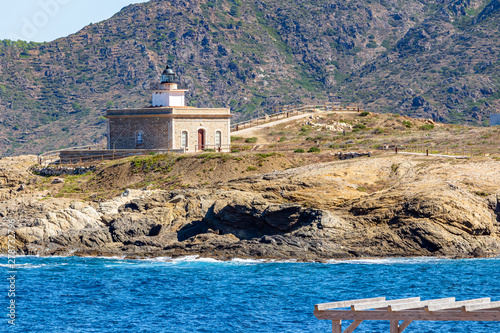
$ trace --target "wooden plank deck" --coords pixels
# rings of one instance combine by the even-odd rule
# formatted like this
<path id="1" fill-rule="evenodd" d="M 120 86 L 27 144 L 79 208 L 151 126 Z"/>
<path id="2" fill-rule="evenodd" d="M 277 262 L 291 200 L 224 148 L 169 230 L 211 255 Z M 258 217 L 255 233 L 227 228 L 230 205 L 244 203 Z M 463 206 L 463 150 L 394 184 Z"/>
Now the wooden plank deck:
<path id="1" fill-rule="evenodd" d="M 402 299 L 388 300 L 384 297 L 371 298 L 325 303 L 315 305 L 314 315 L 319 319 L 332 321 L 332 333 L 342 333 L 342 324 L 342 320 L 355 320 L 343 332 L 352 333 L 364 320 L 385 320 L 390 321 L 390 333 L 401 333 L 414 321 L 500 321 L 500 301 L 491 302 L 490 298 L 484 298 L 456 301 L 454 297 L 421 301 L 419 297 Z"/>

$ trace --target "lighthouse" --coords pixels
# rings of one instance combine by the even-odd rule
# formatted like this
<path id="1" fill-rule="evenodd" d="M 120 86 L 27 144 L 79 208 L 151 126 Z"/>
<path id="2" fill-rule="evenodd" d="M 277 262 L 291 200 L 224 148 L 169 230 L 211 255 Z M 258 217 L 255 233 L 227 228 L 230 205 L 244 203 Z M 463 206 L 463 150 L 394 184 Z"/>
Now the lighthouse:
<path id="1" fill-rule="evenodd" d="M 185 106 L 185 92 L 189 90 L 182 89 L 178 89 L 178 84 L 175 79 L 175 74 L 171 68 L 167 65 L 161 76 L 161 80 L 159 84 L 151 84 L 152 98 L 152 107 L 181 107 Z"/>
<path id="2" fill-rule="evenodd" d="M 137 150 L 153 150 L 157 153 L 162 152 L 197 153 L 208 149 L 220 152 L 230 152 L 230 108 L 198 108 L 185 105 L 185 89 L 179 89 L 179 83 L 173 70 L 168 65 L 162 73 L 159 82 L 150 83 L 150 90 L 152 94 L 152 100 L 151 105 L 145 107 L 121 109 L 108 109 L 105 116 L 108 120 L 108 149 L 121 150 L 125 153 L 131 153 Z"/>

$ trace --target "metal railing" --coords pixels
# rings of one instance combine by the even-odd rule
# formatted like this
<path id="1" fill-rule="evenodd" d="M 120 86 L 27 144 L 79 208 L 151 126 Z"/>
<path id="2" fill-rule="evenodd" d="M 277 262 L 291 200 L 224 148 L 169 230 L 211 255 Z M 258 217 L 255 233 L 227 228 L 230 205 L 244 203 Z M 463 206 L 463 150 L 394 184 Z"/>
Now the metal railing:
<path id="1" fill-rule="evenodd" d="M 500 154 L 500 149 L 488 148 L 475 147 L 457 146 L 442 146 L 414 145 L 394 145 L 387 148 L 396 152 L 406 152 L 410 153 L 423 154 L 428 156 L 435 155 L 453 156 L 460 157 L 469 157 L 488 156 Z"/>
<path id="2" fill-rule="evenodd" d="M 290 105 L 274 107 L 270 113 L 266 113 L 262 116 L 260 116 L 247 120 L 231 124 L 231 131 L 235 132 L 241 130 L 263 124 L 294 116 L 300 115 L 306 113 L 312 113 L 320 111 L 325 112 L 343 111 L 346 112 L 359 112 L 363 111 L 361 103 L 351 103 L 330 102 L 320 105 L 305 105 L 301 106 L 295 105 Z"/>
<path id="3" fill-rule="evenodd" d="M 60 154 L 62 151 L 75 150 L 95 150 L 106 149 L 106 144 L 98 144 L 96 145 L 91 145 L 74 147 L 55 150 L 50 151 L 46 152 L 43 153 L 38 156 L 38 162 L 40 165 L 51 164 L 55 162 L 59 159 Z"/>
<path id="4" fill-rule="evenodd" d="M 179 149 L 119 149 L 115 150 L 101 149 L 72 149 L 52 151 L 49 155 L 39 156 L 39 165 L 45 166 L 49 165 L 70 164 L 84 164 L 90 162 L 97 162 L 107 160 L 115 160 L 135 156 L 139 156 L 163 154 L 180 154 L 189 153 L 212 152 L 230 152 L 230 145 L 208 145 L 208 144 L 201 147 L 197 146 L 190 149 L 190 147 L 186 147 Z M 71 151 L 75 151 L 75 154 L 71 154 Z"/>

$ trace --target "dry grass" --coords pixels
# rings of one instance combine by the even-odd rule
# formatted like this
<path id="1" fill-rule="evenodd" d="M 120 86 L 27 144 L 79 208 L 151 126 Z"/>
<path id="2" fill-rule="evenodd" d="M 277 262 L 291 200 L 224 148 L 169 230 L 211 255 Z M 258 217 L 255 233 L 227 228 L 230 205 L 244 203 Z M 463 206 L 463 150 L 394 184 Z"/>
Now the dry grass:
<path id="1" fill-rule="evenodd" d="M 419 147 L 424 150 L 429 149 L 430 153 L 451 153 L 460 154 L 465 150 L 467 154 L 473 153 L 474 155 L 499 156 L 500 126 L 486 127 L 477 127 L 436 123 L 428 119 L 418 119 L 392 114 L 381 114 L 371 113 L 364 117 L 354 113 L 326 113 L 319 116 L 313 116 L 266 128 L 251 134 L 259 139 L 258 143 L 264 148 L 287 147 L 292 151 L 305 146 L 320 145 L 322 149 L 328 147 L 335 150 L 380 149 L 385 146 L 401 146 Z M 331 128 L 331 126 L 339 128 L 339 123 L 344 123 L 349 125 L 345 132 Z M 239 138 L 241 143 L 245 138 Z"/>

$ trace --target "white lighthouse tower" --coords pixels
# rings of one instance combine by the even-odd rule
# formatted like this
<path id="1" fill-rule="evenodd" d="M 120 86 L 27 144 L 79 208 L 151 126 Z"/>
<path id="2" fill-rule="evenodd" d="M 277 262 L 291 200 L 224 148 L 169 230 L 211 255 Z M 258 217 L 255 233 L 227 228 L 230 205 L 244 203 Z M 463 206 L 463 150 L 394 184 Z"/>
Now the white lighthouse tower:
<path id="1" fill-rule="evenodd" d="M 152 107 L 181 107 L 185 106 L 185 92 L 189 90 L 178 89 L 178 85 L 175 81 L 175 75 L 168 65 L 161 75 L 161 80 L 160 84 L 151 84 L 152 98 Z"/>

